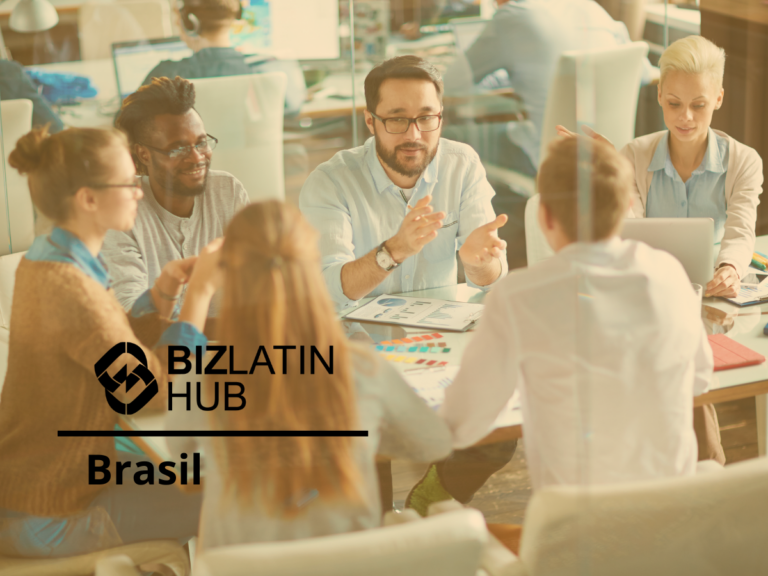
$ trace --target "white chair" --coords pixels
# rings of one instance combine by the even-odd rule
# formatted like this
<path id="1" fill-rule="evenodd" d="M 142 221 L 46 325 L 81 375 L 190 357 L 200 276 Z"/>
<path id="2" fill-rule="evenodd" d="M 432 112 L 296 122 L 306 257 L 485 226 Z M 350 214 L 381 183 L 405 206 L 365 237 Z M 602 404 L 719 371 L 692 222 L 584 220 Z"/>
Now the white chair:
<path id="1" fill-rule="evenodd" d="M 538 223 L 538 213 L 540 202 L 540 196 L 537 192 L 527 200 L 525 209 L 524 218 L 527 264 L 529 266 L 553 256 L 554 252 L 549 245 Z"/>
<path id="2" fill-rule="evenodd" d="M 218 138 L 219 142 L 213 154 L 211 168 L 231 173 L 240 180 L 252 201 L 271 199 L 284 199 L 285 193 L 283 150 L 283 116 L 287 78 L 285 74 L 280 72 L 267 73 L 193 80 L 196 94 L 195 109 L 200 113 L 208 133 Z"/>
<path id="3" fill-rule="evenodd" d="M 562 125 L 575 132 L 577 128 L 577 120 L 589 123 L 594 130 L 605 136 L 619 149 L 634 138 L 635 123 L 638 97 L 644 62 L 648 52 L 648 45 L 644 42 L 635 42 L 609 49 L 589 51 L 569 51 L 562 54 L 548 94 L 541 135 L 540 157 L 542 161 L 546 157 L 548 144 L 557 137 L 555 126 Z M 537 222 L 538 199 L 534 199 L 535 183 L 532 178 L 524 187 L 530 198 L 526 207 L 525 218 L 528 266 L 553 254 L 542 234 Z"/>
<path id="4" fill-rule="evenodd" d="M 388 522 L 397 524 L 365 531 L 293 541 L 221 547 L 205 551 L 197 558 L 195 576 L 244 576 L 254 574 L 257 568 L 259 576 L 296 576 L 308 574 L 315 576 L 393 576 L 412 576 L 430 574 L 445 576 L 472 576 L 494 572 L 479 572 L 488 542 L 493 540 L 487 531 L 482 513 L 476 510 L 460 508 L 422 520 L 412 511 L 397 515 L 388 514 Z M 506 558 L 515 561 L 514 554 L 508 553 Z"/>
<path id="5" fill-rule="evenodd" d="M 548 94 L 543 123 L 539 158 L 545 158 L 549 142 L 557 137 L 555 127 L 558 123 L 573 131 L 577 131 L 577 121 L 590 122 L 593 129 L 605 136 L 619 149 L 634 138 L 637 104 L 644 61 L 648 52 L 648 45 L 644 42 L 636 42 L 607 49 L 584 51 L 569 51 L 562 54 Z"/>
<path id="6" fill-rule="evenodd" d="M 20 175 L 18 171 L 8 166 L 8 157 L 15 147 L 19 138 L 31 130 L 33 106 L 31 100 L 25 99 L 3 101 L 0 105 L 2 124 L 3 161 L 0 167 L 0 182 L 5 184 L 5 189 L 0 185 L 0 256 L 27 250 L 34 239 L 34 211 L 25 176 Z"/>
<path id="7" fill-rule="evenodd" d="M 172 32 L 171 12 L 167 0 L 103 0 L 87 2 L 81 5 L 78 12 L 78 25 L 81 60 L 111 59 L 111 44 L 119 42 L 170 37 Z"/>
<path id="8" fill-rule="evenodd" d="M 758 458 L 729 466 L 724 469 L 694 476 L 597 487 L 556 487 L 543 489 L 534 495 L 527 509 L 520 547 L 519 562 L 511 565 L 510 576 L 574 576 L 582 574 L 593 576 L 679 576 L 683 574 L 697 574 L 711 576 L 730 576 L 736 574 L 764 574 L 766 570 L 764 542 L 768 531 L 768 459 Z"/>
<path id="9" fill-rule="evenodd" d="M 188 576 L 190 572 L 188 555 L 185 549 L 175 540 L 154 540 L 127 545 L 85 555 L 55 559 L 27 559 L 0 557 L 0 576 L 92 576 L 96 570 L 96 575 L 107 574 L 117 576 L 133 576 L 126 566 L 126 558 L 135 566 L 150 564 L 165 566 L 176 576 Z M 101 560 L 115 556 L 122 557 L 121 561 L 115 562 L 111 560 L 97 568 Z M 116 572 L 115 566 L 121 567 L 122 572 Z"/>
<path id="10" fill-rule="evenodd" d="M 9 337 L 11 309 L 16 270 L 22 258 L 26 252 L 0 256 L 0 395 L 1 395 L 8 364 L 8 357 Z"/>

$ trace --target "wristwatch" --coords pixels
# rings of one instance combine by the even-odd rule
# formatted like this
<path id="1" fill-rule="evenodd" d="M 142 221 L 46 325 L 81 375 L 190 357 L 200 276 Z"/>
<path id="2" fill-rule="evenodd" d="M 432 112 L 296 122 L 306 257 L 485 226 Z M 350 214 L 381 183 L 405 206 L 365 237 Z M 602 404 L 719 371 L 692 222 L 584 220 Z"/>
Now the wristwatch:
<path id="1" fill-rule="evenodd" d="M 389 271 L 393 269 L 399 265 L 393 258 L 385 246 L 385 242 L 382 242 L 375 256 L 377 264 L 385 271 Z"/>

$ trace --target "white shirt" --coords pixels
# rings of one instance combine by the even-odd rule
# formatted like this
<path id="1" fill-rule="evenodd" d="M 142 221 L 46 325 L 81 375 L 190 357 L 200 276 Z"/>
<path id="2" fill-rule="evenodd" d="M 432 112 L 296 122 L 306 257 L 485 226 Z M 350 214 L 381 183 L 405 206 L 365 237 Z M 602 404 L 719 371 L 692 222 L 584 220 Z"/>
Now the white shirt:
<path id="1" fill-rule="evenodd" d="M 510 274 L 489 293 L 478 332 L 466 349 L 458 375 L 447 391 L 441 414 L 451 428 L 456 448 L 468 447 L 484 437 L 515 390 L 520 389 L 526 456 L 534 490 L 550 484 L 598 484 L 694 473 L 698 450 L 692 422 L 693 396 L 707 391 L 713 368 L 712 354 L 700 315 L 700 304 L 681 265 L 671 255 L 634 241 L 614 239 L 597 243 L 572 243 L 550 259 Z"/>

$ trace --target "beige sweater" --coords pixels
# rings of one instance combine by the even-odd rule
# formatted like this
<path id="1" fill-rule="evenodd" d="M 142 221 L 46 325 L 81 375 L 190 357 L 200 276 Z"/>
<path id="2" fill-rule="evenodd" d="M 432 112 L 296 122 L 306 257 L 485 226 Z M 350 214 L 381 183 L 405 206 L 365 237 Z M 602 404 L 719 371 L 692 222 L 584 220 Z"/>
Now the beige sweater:
<path id="1" fill-rule="evenodd" d="M 755 150 L 737 141 L 723 132 L 715 130 L 718 135 L 729 140 L 729 158 L 725 186 L 726 214 L 725 230 L 716 264 L 716 268 L 724 263 L 733 264 L 741 278 L 745 275 L 754 250 L 757 210 L 763 182 L 763 168 L 761 158 Z M 631 162 L 635 171 L 635 186 L 632 210 L 635 217 L 644 218 L 648 195 L 653 175 L 648 169 L 657 147 L 662 138 L 669 133 L 665 130 L 637 138 L 625 146 L 621 151 Z"/>
<path id="2" fill-rule="evenodd" d="M 65 438 L 56 436 L 59 430 L 112 430 L 118 415 L 108 406 L 105 390 L 95 377 L 94 364 L 115 344 L 121 342 L 140 343 L 146 355 L 149 368 L 159 383 L 165 382 L 164 368 L 150 348 L 169 324 L 153 313 L 134 320 L 126 315 L 113 293 L 70 264 L 22 259 L 17 271 L 12 309 L 8 368 L 0 402 L 0 507 L 39 516 L 66 516 L 84 509 L 104 486 L 88 485 L 88 454 L 106 455 L 114 462 L 114 438 Z M 113 375 L 122 364 L 118 361 L 108 372 Z M 144 386 L 140 381 L 133 390 Z"/>

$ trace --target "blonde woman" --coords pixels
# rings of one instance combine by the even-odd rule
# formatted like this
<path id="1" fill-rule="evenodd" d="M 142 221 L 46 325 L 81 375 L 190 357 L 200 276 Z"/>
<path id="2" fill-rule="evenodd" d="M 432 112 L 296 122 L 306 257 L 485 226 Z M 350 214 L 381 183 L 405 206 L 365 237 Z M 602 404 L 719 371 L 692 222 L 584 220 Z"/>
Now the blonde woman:
<path id="1" fill-rule="evenodd" d="M 451 450 L 448 428 L 406 384 L 388 364 L 354 347 L 346 340 L 321 274 L 318 235 L 296 208 L 276 201 L 254 203 L 237 214 L 228 226 L 221 252 L 220 272 L 223 276 L 223 297 L 216 339 L 234 355 L 234 368 L 248 371 L 260 346 L 264 346 L 275 372 L 264 366 L 265 356 L 251 374 L 222 376 L 206 382 L 203 405 L 211 408 L 215 402 L 216 380 L 236 380 L 244 386 L 245 406 L 240 410 L 225 410 L 221 400 L 214 410 L 171 411 L 168 427 L 182 430 L 263 431 L 325 431 L 368 430 L 368 437 L 259 437 L 247 436 L 171 440 L 173 452 L 191 452 L 201 447 L 207 458 L 200 540 L 202 548 L 249 542 L 287 540 L 378 527 L 381 514 L 374 459 L 376 454 L 427 462 L 446 456 Z M 333 348 L 332 375 L 318 363 L 312 375 L 308 355 L 313 345 L 327 361 Z M 273 346 L 295 347 L 281 352 Z"/>
<path id="2" fill-rule="evenodd" d="M 754 247 L 756 214 L 763 182 L 762 160 L 756 151 L 722 132 L 711 128 L 713 113 L 721 107 L 724 95 L 723 84 L 725 51 L 701 36 L 690 36 L 672 43 L 660 58 L 661 79 L 658 88 L 658 97 L 667 130 L 640 137 L 625 146 L 621 152 L 633 163 L 635 171 L 635 189 L 632 212 L 635 217 L 706 217 L 714 219 L 715 239 L 720 245 L 714 277 L 706 286 L 706 295 L 732 297 L 738 293 L 741 278 L 747 273 Z M 566 136 L 574 134 L 559 125 L 557 133 Z M 592 136 L 604 140 L 602 136 L 590 131 Z"/>

